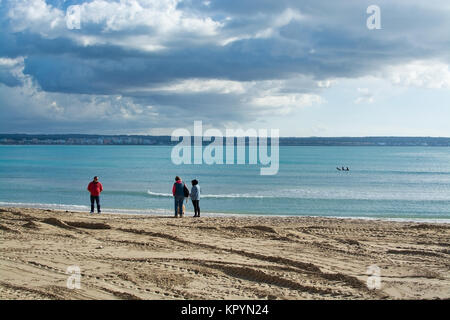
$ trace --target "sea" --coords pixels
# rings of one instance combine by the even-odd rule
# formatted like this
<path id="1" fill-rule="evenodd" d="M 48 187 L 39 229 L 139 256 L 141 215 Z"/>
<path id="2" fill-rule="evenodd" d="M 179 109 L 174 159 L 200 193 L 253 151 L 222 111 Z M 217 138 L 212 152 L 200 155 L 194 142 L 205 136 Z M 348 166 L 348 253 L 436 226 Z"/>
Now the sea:
<path id="1" fill-rule="evenodd" d="M 98 176 L 105 189 L 100 198 L 104 213 L 163 215 L 173 215 L 174 202 L 171 193 L 175 176 L 180 176 L 190 188 L 192 179 L 197 179 L 201 188 L 201 211 L 203 216 L 310 216 L 444 222 L 450 222 L 450 147 L 336 146 L 279 146 L 279 169 L 276 175 L 260 175 L 262 164 L 174 164 L 171 158 L 172 146 L 34 145 L 1 145 L 0 150 L 0 206 L 30 207 L 88 212 L 90 208 L 89 193 L 86 189 L 93 176 Z M 186 206 L 187 216 L 192 212 L 192 204 L 188 202 Z M 350 171 L 338 171 L 337 167 L 348 167 Z"/>

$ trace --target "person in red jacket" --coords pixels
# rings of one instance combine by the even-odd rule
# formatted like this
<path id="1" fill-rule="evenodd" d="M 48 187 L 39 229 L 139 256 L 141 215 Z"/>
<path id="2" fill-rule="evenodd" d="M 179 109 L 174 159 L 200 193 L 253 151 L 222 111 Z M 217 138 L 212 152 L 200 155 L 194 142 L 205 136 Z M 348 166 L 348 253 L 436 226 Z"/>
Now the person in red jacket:
<path id="1" fill-rule="evenodd" d="M 94 213 L 94 202 L 96 202 L 97 206 L 97 212 L 101 214 L 100 205 L 100 194 L 103 190 L 103 188 L 102 184 L 98 181 L 98 177 L 96 176 L 95 175 L 92 182 L 90 182 L 87 188 L 91 195 L 90 197 L 91 203 L 91 209 L 90 213 Z"/>

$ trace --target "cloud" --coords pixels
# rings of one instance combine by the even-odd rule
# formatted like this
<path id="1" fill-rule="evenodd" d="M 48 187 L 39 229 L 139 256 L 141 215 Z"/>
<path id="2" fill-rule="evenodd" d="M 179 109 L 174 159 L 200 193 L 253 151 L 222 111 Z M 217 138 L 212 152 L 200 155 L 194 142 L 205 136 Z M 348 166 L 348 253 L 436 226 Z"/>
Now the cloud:
<path id="1" fill-rule="evenodd" d="M 261 115 L 269 115 L 273 114 L 275 109 L 277 114 L 286 115 L 292 112 L 293 110 L 305 107 L 309 107 L 318 104 L 324 103 L 326 101 L 318 95 L 314 94 L 268 94 L 268 95 L 253 98 L 249 101 L 251 105 L 263 107 L 265 108 L 261 110 Z"/>
<path id="2" fill-rule="evenodd" d="M 91 133 L 96 131 L 121 133 L 132 132 L 144 132 L 150 128 L 161 128 L 173 126 L 174 115 L 176 115 L 177 125 L 185 125 L 199 119 L 218 125 L 223 125 L 231 122 L 250 121 L 262 116 L 281 114 L 288 114 L 299 108 L 310 106 L 323 102 L 319 95 L 297 93 L 301 91 L 309 92 L 317 84 L 314 80 L 305 78 L 275 81 L 240 82 L 215 79 L 191 79 L 148 88 L 135 88 L 131 91 L 124 90 L 123 94 L 111 94 L 107 95 L 51 92 L 45 91 L 35 82 L 31 76 L 23 73 L 25 62 L 24 58 L 15 60 L 0 58 L 0 63 L 17 68 L 16 78 L 22 85 L 9 88 L 0 84 L 0 96 L 3 102 L 0 111 L 9 113 L 0 123 L 4 129 L 12 128 L 20 120 L 21 127 L 31 130 L 44 129 L 53 132 L 73 132 L 75 126 L 82 126 Z M 299 89 L 300 84 L 306 88 Z"/>
<path id="3" fill-rule="evenodd" d="M 370 92 L 368 88 L 357 88 L 358 94 L 359 92 L 359 97 L 354 101 L 356 104 L 365 103 L 369 103 L 369 104 L 374 102 L 374 95 Z"/>
<path id="4" fill-rule="evenodd" d="M 6 130 L 19 126 L 29 132 L 38 132 L 44 128 L 53 132 L 70 132 L 74 127 L 93 124 L 103 131 L 116 130 L 118 128 L 107 128 L 112 125 L 123 126 L 128 130 L 127 122 L 132 120 L 141 124 L 138 128 L 142 128 L 149 124 L 158 122 L 158 114 L 152 106 L 144 106 L 134 103 L 132 99 L 116 95 L 94 95 L 72 94 L 45 92 L 33 80 L 29 75 L 23 74 L 24 64 L 24 59 L 16 59 L 0 58 L 0 66 L 7 65 L 13 67 L 15 79 L 21 84 L 11 87 L 0 83 L 0 95 L 1 101 L 0 112 L 6 116 L 0 118 L 0 126 Z M 91 132 L 96 132 L 93 127 Z"/>
<path id="5" fill-rule="evenodd" d="M 252 39 L 265 39 L 279 36 L 279 33 L 282 27 L 288 26 L 291 22 L 302 21 L 303 17 L 301 13 L 297 10 L 294 10 L 290 8 L 288 8 L 283 11 L 284 12 L 266 17 L 266 24 L 258 28 L 250 29 L 244 33 L 239 33 L 233 32 L 231 36 L 222 40 L 220 43 L 223 47 L 237 41 L 247 40 Z M 227 22 L 229 22 L 233 19 L 228 17 Z"/>
<path id="6" fill-rule="evenodd" d="M 246 89 L 249 85 L 241 82 L 235 81 L 215 79 L 187 79 L 185 80 L 179 81 L 161 86 L 151 87 L 149 89 L 141 88 L 134 88 L 135 93 L 137 91 L 141 92 L 145 91 L 150 92 L 162 92 L 185 93 L 202 93 L 209 92 L 221 94 L 228 94 L 233 93 L 238 94 L 242 94 L 246 92 Z"/>
<path id="7" fill-rule="evenodd" d="M 18 57 L 13 59 L 5 57 L 0 57 L 0 83 L 3 83 L 8 86 L 18 86 L 22 84 L 19 78 L 21 73 L 23 69 L 23 57 Z"/>
<path id="8" fill-rule="evenodd" d="M 381 7 L 382 30 L 367 30 L 366 23 L 368 2 L 343 0 L 336 4 L 326 1 L 262 0 L 258 1 L 238 0 L 221 1 L 171 0 L 72 1 L 13 0 L 1 3 L 0 11 L 0 89 L 2 128 L 8 131 L 21 130 L 86 131 L 107 130 L 128 131 L 172 127 L 174 114 L 183 123 L 199 118 L 214 124 L 251 121 L 269 115 L 289 115 L 301 109 L 325 103 L 322 94 L 344 79 L 357 79 L 374 76 L 402 87 L 449 88 L 449 71 L 450 7 L 447 1 L 427 2 L 412 0 L 405 4 L 382 0 L 377 3 Z M 81 30 L 68 30 L 65 19 L 67 6 L 80 4 Z M 375 103 L 374 88 L 362 83 L 354 103 Z"/>
<path id="9" fill-rule="evenodd" d="M 335 79 L 326 79 L 328 80 L 317 81 L 317 86 L 320 88 L 329 88 L 336 84 L 338 81 Z"/>
<path id="10" fill-rule="evenodd" d="M 182 0 L 131 0 L 113 1 L 95 0 L 75 5 L 80 19 L 80 29 L 72 30 L 68 27 L 67 20 L 70 16 L 69 11 L 54 7 L 42 0 L 12 0 L 8 5 L 9 9 L 7 15 L 12 32 L 28 32 L 38 34 L 48 39 L 69 38 L 82 47 L 98 45 L 110 45 L 136 49 L 150 52 L 163 49 L 174 39 L 184 37 L 193 41 L 204 42 L 214 38 L 223 24 L 219 21 L 215 21 L 210 17 L 196 14 L 187 10 L 183 11 L 178 9 L 178 5 Z"/>
<path id="11" fill-rule="evenodd" d="M 22 32 L 26 30 L 32 30 L 38 32 L 43 36 L 47 36 L 59 27 L 65 21 L 63 12 L 46 3 L 44 0 L 35 0 L 31 1 L 23 0 L 10 0 L 7 5 L 9 9 L 7 16 L 9 20 L 11 29 L 14 32 Z"/>
<path id="12" fill-rule="evenodd" d="M 438 61 L 428 60 L 428 61 L 421 60 L 408 63 L 407 64 L 394 66 L 388 69 L 387 72 L 389 79 L 396 85 L 411 87 L 417 87 L 439 89 L 450 88 L 450 68 L 449 64 Z"/>

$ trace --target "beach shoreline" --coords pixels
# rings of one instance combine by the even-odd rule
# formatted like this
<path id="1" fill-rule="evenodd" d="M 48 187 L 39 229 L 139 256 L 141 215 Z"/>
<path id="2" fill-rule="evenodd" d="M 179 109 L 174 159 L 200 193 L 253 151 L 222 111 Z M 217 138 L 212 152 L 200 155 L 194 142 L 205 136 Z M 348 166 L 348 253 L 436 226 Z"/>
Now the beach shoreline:
<path id="1" fill-rule="evenodd" d="M 344 216 L 322 215 L 305 215 L 283 214 L 248 213 L 226 212 L 211 212 L 202 210 L 202 217 L 220 218 L 225 217 L 243 217 L 256 218 L 260 217 L 289 218 L 301 217 L 308 218 L 316 218 L 344 219 L 374 221 L 397 222 L 425 223 L 442 224 L 450 224 L 450 219 L 440 218 L 421 218 L 411 217 L 407 218 L 391 217 L 387 217 L 383 216 L 379 217 L 369 216 Z M 16 203 L 0 202 L 0 208 L 19 208 L 67 212 L 86 213 L 91 209 L 86 205 L 75 205 L 35 203 Z M 135 209 L 113 208 L 102 208 L 102 214 L 109 215 L 130 215 L 154 217 L 167 217 L 172 215 L 172 209 L 164 209 L 160 208 L 150 209 Z M 192 208 L 190 207 L 187 211 L 187 217 L 191 214 Z"/>
<path id="2" fill-rule="evenodd" d="M 210 216 L 198 218 L 187 217 L 175 219 L 171 216 L 132 214 L 90 214 L 81 212 L 32 208 L 0 207 L 0 232 L 2 240 L 0 246 L 0 299 L 254 299 L 450 299 L 450 225 L 443 223 L 434 223 L 300 216 Z M 68 276 L 67 267 L 76 266 L 81 270 L 80 289 L 67 288 Z M 367 273 L 375 266 L 380 272 L 380 288 L 370 289 L 367 280 L 375 275 Z"/>

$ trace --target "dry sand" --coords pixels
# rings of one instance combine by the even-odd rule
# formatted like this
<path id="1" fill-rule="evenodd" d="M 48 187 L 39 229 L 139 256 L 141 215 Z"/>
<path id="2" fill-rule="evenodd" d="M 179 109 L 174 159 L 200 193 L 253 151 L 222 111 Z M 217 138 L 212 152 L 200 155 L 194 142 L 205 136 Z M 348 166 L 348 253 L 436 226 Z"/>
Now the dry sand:
<path id="1" fill-rule="evenodd" d="M 436 224 L 302 217 L 288 218 L 272 217 L 220 217 L 184 218 L 136 216 L 103 214 L 91 215 L 84 213 L 15 208 L 0 208 L 0 299 L 421 299 L 450 298 L 450 225 Z M 367 286 L 367 268 L 375 263 L 381 270 L 381 289 L 369 290 Z M 79 266 L 81 273 L 81 289 L 67 289 L 68 266 Z"/>

